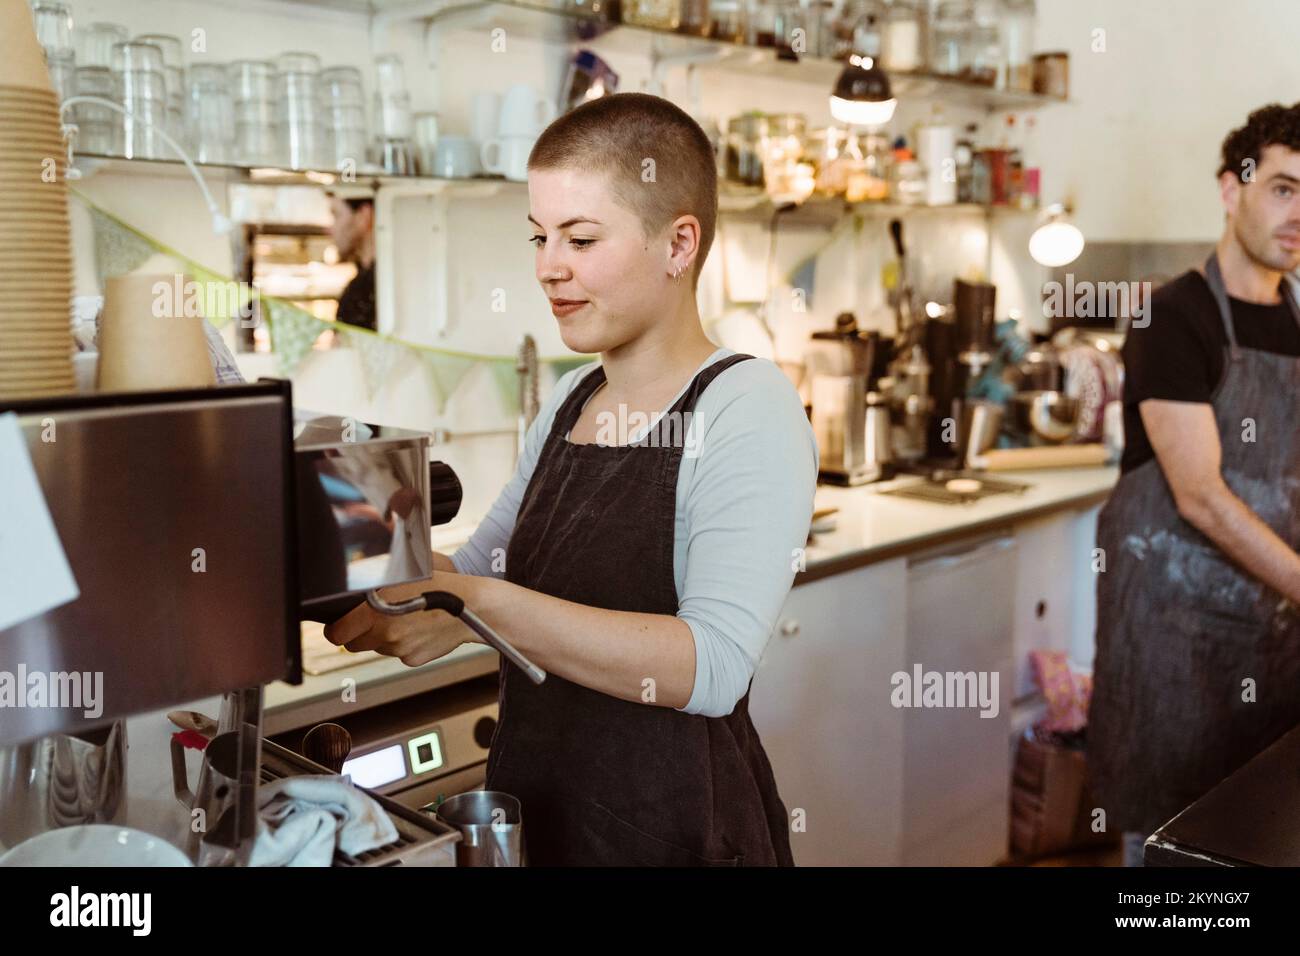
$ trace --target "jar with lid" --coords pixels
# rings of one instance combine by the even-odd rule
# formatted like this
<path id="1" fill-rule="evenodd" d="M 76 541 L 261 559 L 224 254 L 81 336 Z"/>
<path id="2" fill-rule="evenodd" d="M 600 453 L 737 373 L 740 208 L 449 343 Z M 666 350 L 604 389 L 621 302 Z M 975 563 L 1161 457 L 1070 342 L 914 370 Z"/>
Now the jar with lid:
<path id="1" fill-rule="evenodd" d="M 1033 58 L 1033 34 L 1036 16 L 1036 0 L 1004 0 L 1001 28 L 1004 53 L 1005 71 L 1002 85 L 1009 90 L 1029 92 L 1033 90 L 1034 69 Z"/>
<path id="2" fill-rule="evenodd" d="M 779 58 L 795 58 L 799 55 L 808 52 L 804 30 L 804 10 L 799 0 L 752 0 L 748 12 L 747 41 L 750 45 L 777 48 Z M 796 50 L 796 37 L 799 41 Z"/>
<path id="3" fill-rule="evenodd" d="M 970 65 L 964 76 L 971 82 L 991 86 L 996 84 L 999 76 L 1004 74 L 1004 56 L 998 24 L 975 24 L 970 35 Z"/>
<path id="4" fill-rule="evenodd" d="M 850 139 L 847 150 L 851 165 L 846 194 L 847 202 L 882 202 L 890 199 L 890 181 L 893 165 L 893 154 L 888 137 L 880 132 L 854 133 Z"/>
<path id="5" fill-rule="evenodd" d="M 919 205 L 924 204 L 926 192 L 926 180 L 924 168 L 901 136 L 894 144 L 893 157 L 890 185 L 894 201 L 902 204 Z"/>
<path id="6" fill-rule="evenodd" d="M 735 43 L 745 43 L 747 39 L 747 0 L 711 0 L 709 6 L 710 36 L 719 41 Z"/>
<path id="7" fill-rule="evenodd" d="M 764 183 L 763 152 L 769 129 L 768 118 L 760 112 L 755 111 L 733 117 L 728 123 L 725 144 L 725 172 L 727 180 L 740 185 L 762 187 Z"/>
<path id="8" fill-rule="evenodd" d="M 680 6 L 681 10 L 679 28 L 681 33 L 699 36 L 710 36 L 712 24 L 710 9 L 710 0 L 681 0 Z"/>
<path id="9" fill-rule="evenodd" d="M 658 29 L 675 31 L 681 26 L 683 0 L 622 0 L 622 21 L 627 24 Z"/>
<path id="10" fill-rule="evenodd" d="M 837 125 L 811 131 L 808 135 L 805 157 L 812 165 L 814 170 L 814 190 L 818 195 L 831 197 L 845 194 L 847 190 L 848 164 L 847 146 L 849 139 L 848 131 Z"/>
<path id="11" fill-rule="evenodd" d="M 925 54 L 926 10 L 922 0 L 892 0 L 884 9 L 881 31 L 882 46 L 880 54 L 884 69 L 891 72 L 913 72 L 922 70 L 925 65 Z"/>
<path id="12" fill-rule="evenodd" d="M 833 19 L 830 30 L 830 57 L 839 60 L 845 60 L 854 52 L 864 55 L 878 56 L 881 45 L 880 30 L 883 19 L 884 7 L 882 0 L 846 0 L 841 5 L 837 16 Z"/>
<path id="13" fill-rule="evenodd" d="M 804 161 L 806 120 L 802 114 L 787 113 L 768 115 L 768 135 L 761 145 L 765 189 L 774 199 L 780 201 L 801 201 L 813 190 L 813 164 Z"/>
<path id="14" fill-rule="evenodd" d="M 937 74 L 955 77 L 964 77 L 970 66 L 970 50 L 971 34 L 975 25 L 973 8 L 970 0 L 943 0 L 936 5 L 930 27 L 931 43 L 930 70 Z"/>

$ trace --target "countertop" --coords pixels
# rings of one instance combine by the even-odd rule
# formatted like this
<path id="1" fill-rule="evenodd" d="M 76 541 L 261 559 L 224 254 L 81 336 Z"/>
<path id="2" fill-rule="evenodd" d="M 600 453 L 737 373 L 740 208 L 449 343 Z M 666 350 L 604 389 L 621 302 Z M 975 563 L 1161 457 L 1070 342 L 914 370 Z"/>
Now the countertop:
<path id="1" fill-rule="evenodd" d="M 806 552 L 806 569 L 796 576 L 796 585 L 923 549 L 948 541 L 1072 508 L 1085 508 L 1105 500 L 1118 475 L 1117 467 L 1096 467 L 1001 473 L 997 475 L 1031 485 L 1018 494 L 1000 494 L 965 504 L 934 503 L 880 494 L 884 490 L 921 479 L 909 476 L 855 488 L 818 486 L 816 508 L 837 508 L 835 529 L 815 535 Z M 306 677 L 299 687 L 278 682 L 265 688 L 264 732 L 268 735 L 330 719 L 359 707 L 370 707 L 496 671 L 498 663 L 497 651 L 479 644 L 466 644 L 441 659 L 413 669 L 392 658 L 370 654 L 354 665 Z M 449 554 L 473 533 L 474 521 L 462 519 L 454 524 L 434 529 L 433 548 Z M 303 624 L 309 646 L 319 646 L 319 625 Z M 346 700 L 345 694 L 355 691 L 356 701 Z"/>
<path id="2" fill-rule="evenodd" d="M 936 503 L 882 494 L 886 490 L 922 480 L 913 476 L 851 488 L 819 486 L 815 500 L 816 509 L 837 507 L 835 530 L 816 534 L 806 550 L 806 570 L 796 576 L 796 585 L 996 528 L 1005 527 L 1061 510 L 1086 508 L 1105 500 L 1118 477 L 1118 467 L 1086 467 L 998 473 L 989 477 L 1026 483 L 1031 486 L 1022 492 L 998 494 L 964 504 Z"/>

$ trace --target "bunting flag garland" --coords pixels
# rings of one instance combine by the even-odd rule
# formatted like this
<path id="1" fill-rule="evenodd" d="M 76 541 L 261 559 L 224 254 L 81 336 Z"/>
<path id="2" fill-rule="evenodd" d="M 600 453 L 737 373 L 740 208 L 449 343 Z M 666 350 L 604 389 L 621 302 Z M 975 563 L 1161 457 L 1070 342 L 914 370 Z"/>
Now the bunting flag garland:
<path id="1" fill-rule="evenodd" d="M 280 374 L 291 377 L 327 329 L 338 331 L 340 343 L 359 352 L 367 393 L 372 399 L 407 356 L 413 356 L 427 369 L 440 412 L 472 368 L 486 363 L 506 409 L 518 411 L 518 387 L 515 356 L 488 355 L 442 349 L 323 319 L 286 300 L 263 294 L 206 268 L 96 205 L 86 195 L 72 191 L 90 211 L 93 225 L 97 273 L 101 287 L 105 278 L 131 272 L 159 252 L 178 261 L 197 287 L 191 290 L 203 305 L 203 315 L 218 329 L 237 319 L 247 321 L 258 313 L 267 325 Z M 539 359 L 539 364 L 552 366 L 556 377 L 594 360 L 595 356 L 571 355 Z"/>

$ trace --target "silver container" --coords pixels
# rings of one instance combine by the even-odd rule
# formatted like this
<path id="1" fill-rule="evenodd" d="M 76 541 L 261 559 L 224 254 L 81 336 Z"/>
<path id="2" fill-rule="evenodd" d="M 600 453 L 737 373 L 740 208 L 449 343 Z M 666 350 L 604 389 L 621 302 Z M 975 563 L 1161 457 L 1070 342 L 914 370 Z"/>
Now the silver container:
<path id="1" fill-rule="evenodd" d="M 520 866 L 524 864 L 523 843 L 523 827 L 520 801 L 512 795 L 497 791 L 476 790 L 454 796 L 443 802 L 437 809 L 437 819 L 461 832 L 462 839 L 456 848 L 456 866 Z"/>
<path id="2" fill-rule="evenodd" d="M 10 848 L 36 835 L 60 827 L 113 822 L 124 816 L 126 805 L 126 732 L 123 720 L 99 729 L 74 735 L 57 734 L 0 749 L 0 842 Z"/>

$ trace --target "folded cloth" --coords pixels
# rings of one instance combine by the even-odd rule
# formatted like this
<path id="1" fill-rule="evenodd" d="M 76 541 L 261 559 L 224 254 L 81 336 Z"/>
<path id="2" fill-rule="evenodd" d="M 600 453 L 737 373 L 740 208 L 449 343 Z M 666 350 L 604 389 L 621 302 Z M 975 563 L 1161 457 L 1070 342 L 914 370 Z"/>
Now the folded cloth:
<path id="1" fill-rule="evenodd" d="M 352 857 L 397 841 L 398 833 L 390 817 L 378 803 L 344 776 L 324 775 L 302 775 L 276 780 L 259 788 L 259 811 L 258 832 L 250 859 L 251 866 L 331 866 L 336 848 Z"/>

